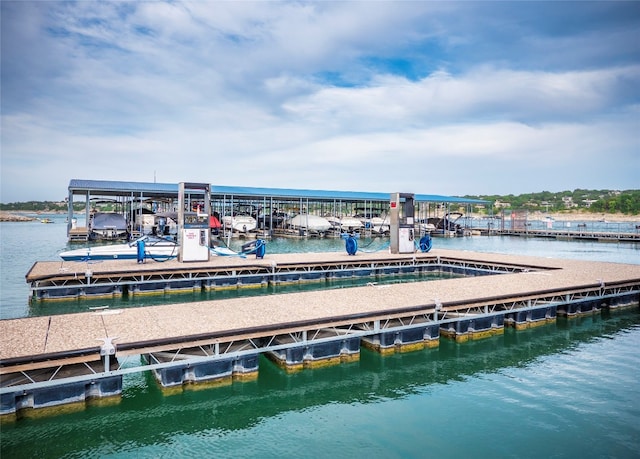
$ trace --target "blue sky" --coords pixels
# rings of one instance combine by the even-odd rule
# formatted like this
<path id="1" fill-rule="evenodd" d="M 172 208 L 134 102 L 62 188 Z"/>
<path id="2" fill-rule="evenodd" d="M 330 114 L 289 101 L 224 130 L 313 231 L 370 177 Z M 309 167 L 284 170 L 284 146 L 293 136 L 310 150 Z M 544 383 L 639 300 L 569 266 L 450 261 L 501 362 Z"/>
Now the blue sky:
<path id="1" fill-rule="evenodd" d="M 524 193 L 576 189 L 640 189 L 640 2 L 180 2 L 107 2 L 1 1 L 1 44 L 1 202 L 64 199 L 71 178 L 175 183 L 186 180 L 223 185 L 460 195 Z"/>

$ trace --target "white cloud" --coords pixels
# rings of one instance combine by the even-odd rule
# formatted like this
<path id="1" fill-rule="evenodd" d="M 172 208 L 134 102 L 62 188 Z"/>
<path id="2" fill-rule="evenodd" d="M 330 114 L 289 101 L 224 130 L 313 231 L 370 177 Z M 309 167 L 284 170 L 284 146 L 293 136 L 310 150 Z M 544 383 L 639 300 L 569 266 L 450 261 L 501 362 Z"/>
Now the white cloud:
<path id="1" fill-rule="evenodd" d="M 554 188 L 637 188 L 639 139 L 640 66 L 632 44 L 621 46 L 626 27 L 604 31 L 600 26 L 585 24 L 585 31 L 556 38 L 532 19 L 527 31 L 504 4 L 491 11 L 468 4 L 434 3 L 346 3 L 126 2 L 34 3 L 2 5 L 2 201 L 51 198 L 64 194 L 70 178 L 87 178 L 150 181 L 155 170 L 159 181 L 195 180 L 231 185 L 347 189 L 381 191 L 397 190 L 441 194 L 475 193 L 531 191 Z M 580 38 L 597 39 L 617 43 L 615 62 L 606 64 L 604 50 L 595 58 L 580 48 Z M 568 68 L 549 64 L 555 59 L 543 55 L 541 42 L 554 55 L 553 43 L 581 63 Z M 511 26 L 497 31 L 486 26 L 494 21 Z M 498 41 L 511 29 L 513 42 Z M 12 26 L 24 19 L 25 28 Z"/>
<path id="2" fill-rule="evenodd" d="M 618 104 L 616 83 L 623 77 L 640 85 L 640 65 L 596 71 L 553 73 L 517 71 L 486 68 L 474 69 L 468 74 L 455 76 L 441 71 L 415 82 L 397 76 L 379 76 L 370 86 L 361 88 L 324 88 L 286 104 L 286 108 L 296 116 L 317 121 L 334 117 L 351 126 L 369 126 L 373 129 L 400 129 L 404 126 L 448 124 L 457 120 L 514 118 L 526 122 L 563 119 L 584 119 L 610 109 L 612 105 Z"/>

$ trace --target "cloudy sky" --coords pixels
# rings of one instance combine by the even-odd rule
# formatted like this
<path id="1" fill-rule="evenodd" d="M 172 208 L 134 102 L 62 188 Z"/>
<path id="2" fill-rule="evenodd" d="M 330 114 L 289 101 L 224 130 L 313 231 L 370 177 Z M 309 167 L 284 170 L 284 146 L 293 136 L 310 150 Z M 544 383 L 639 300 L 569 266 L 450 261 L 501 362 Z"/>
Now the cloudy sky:
<path id="1" fill-rule="evenodd" d="M 1 1 L 1 202 L 64 199 L 71 178 L 173 183 L 191 181 L 224 185 L 457 195 L 500 194 L 589 189 L 640 189 L 640 2 L 277 2 L 185 2 Z"/>

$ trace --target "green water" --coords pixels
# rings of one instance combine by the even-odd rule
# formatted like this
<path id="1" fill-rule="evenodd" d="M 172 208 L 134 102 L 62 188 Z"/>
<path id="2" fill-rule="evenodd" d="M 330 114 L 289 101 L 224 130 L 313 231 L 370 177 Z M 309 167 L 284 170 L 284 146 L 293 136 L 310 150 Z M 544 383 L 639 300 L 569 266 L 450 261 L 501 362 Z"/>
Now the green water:
<path id="1" fill-rule="evenodd" d="M 384 357 L 363 349 L 359 362 L 287 375 L 265 359 L 261 360 L 258 380 L 164 397 L 149 374 L 127 377 L 122 401 L 116 406 L 96 407 L 47 419 L 26 419 L 2 426 L 2 457 L 367 457 L 413 458 L 434 457 L 634 457 L 639 450 L 640 432 L 640 368 L 637 350 L 640 345 L 640 315 L 637 310 L 570 320 L 561 319 L 555 324 L 524 331 L 506 330 L 503 336 L 460 344 L 442 339 L 439 348 Z"/>

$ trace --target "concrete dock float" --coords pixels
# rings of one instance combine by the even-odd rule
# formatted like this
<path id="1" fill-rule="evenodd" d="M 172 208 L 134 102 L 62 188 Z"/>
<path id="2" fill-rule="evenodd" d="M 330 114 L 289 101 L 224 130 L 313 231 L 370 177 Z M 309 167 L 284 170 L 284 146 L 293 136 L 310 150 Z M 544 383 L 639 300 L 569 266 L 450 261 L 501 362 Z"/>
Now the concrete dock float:
<path id="1" fill-rule="evenodd" d="M 216 278 L 237 276 L 240 283 L 277 282 L 303 275 L 325 279 L 348 272 L 350 276 L 399 275 L 423 269 L 459 272 L 467 277 L 384 285 L 371 282 L 367 286 L 120 309 L 106 309 L 83 313 L 55 315 L 0 321 L 0 390 L 2 418 L 17 418 L 30 411 L 103 397 L 118 397 L 124 374 L 151 370 L 162 387 L 176 391 L 198 383 L 209 384 L 255 378 L 258 371 L 258 355 L 265 354 L 288 372 L 358 359 L 361 344 L 384 354 L 436 346 L 441 336 L 461 342 L 502 334 L 506 325 L 519 329 L 551 323 L 560 315 L 568 317 L 595 313 L 605 308 L 640 307 L 640 265 L 632 265 L 435 249 L 429 252 L 403 255 L 358 253 L 354 257 L 343 253 L 270 254 L 263 259 L 218 257 L 201 263 L 114 261 L 100 263 L 36 262 L 26 278 L 36 288 L 46 282 L 68 287 L 73 278 L 90 286 L 98 279 L 159 282 L 154 276 L 198 281 L 201 289 Z"/>

